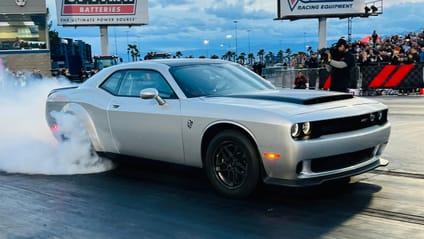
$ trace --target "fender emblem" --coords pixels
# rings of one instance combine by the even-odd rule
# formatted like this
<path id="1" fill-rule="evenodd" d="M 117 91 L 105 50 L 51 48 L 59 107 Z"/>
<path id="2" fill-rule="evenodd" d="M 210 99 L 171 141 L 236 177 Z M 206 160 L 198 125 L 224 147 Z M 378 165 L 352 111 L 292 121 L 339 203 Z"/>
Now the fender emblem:
<path id="1" fill-rule="evenodd" d="M 26 5 L 27 1 L 28 0 L 15 0 L 16 4 L 20 7 L 24 7 Z"/>
<path id="2" fill-rule="evenodd" d="M 191 129 L 193 125 L 193 121 L 192 120 L 188 120 L 187 123 L 187 127 Z"/>

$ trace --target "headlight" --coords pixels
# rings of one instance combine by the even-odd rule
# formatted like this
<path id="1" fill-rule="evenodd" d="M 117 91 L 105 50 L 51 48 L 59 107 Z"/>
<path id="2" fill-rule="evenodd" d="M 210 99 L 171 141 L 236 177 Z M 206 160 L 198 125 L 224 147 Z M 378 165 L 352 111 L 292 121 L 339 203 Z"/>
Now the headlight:
<path id="1" fill-rule="evenodd" d="M 304 135 L 309 135 L 311 132 L 311 126 L 310 122 L 306 122 L 302 124 L 302 131 Z"/>
<path id="2" fill-rule="evenodd" d="M 309 122 L 305 122 L 301 123 L 297 123 L 292 125 L 291 130 L 291 136 L 294 138 L 301 138 L 306 136 L 310 136 L 312 128 L 311 123 Z"/>
<path id="3" fill-rule="evenodd" d="M 291 136 L 294 138 L 298 137 L 298 135 L 299 137 L 301 132 L 300 129 L 299 124 L 294 124 L 293 126 L 292 124 L 291 131 Z"/>
<path id="4" fill-rule="evenodd" d="M 377 117 L 378 121 L 382 121 L 383 117 L 383 113 L 384 112 L 380 111 L 377 113 Z"/>

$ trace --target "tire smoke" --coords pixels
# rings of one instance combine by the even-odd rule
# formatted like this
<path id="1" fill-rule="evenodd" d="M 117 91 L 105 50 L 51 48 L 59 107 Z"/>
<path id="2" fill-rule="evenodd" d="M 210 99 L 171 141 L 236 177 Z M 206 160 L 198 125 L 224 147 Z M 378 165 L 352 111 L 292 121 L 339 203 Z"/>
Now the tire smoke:
<path id="1" fill-rule="evenodd" d="M 111 161 L 101 158 L 91 151 L 91 147 L 87 135 L 75 117 L 69 114 L 59 112 L 55 112 L 54 116 L 72 137 L 68 140 L 61 142 L 55 139 L 46 122 L 45 115 L 45 103 L 48 94 L 52 89 L 72 85 L 67 81 L 59 81 L 53 78 L 45 78 L 42 80 L 27 81 L 25 85 L 17 84 L 13 84 L 16 80 L 5 74 L 0 74 L 0 170 L 9 173 L 43 174 L 52 175 L 58 175 L 81 174 L 101 172 L 112 169 L 113 165 Z"/>

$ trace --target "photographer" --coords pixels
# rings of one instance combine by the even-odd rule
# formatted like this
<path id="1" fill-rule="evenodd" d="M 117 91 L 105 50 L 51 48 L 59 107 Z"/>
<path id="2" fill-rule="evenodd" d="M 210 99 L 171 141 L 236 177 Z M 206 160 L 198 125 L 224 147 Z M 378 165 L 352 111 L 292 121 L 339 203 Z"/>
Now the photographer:
<path id="1" fill-rule="evenodd" d="M 355 61 L 354 57 L 351 53 L 347 51 L 347 44 L 346 39 L 340 38 L 337 43 L 334 50 L 327 52 L 327 65 L 330 66 L 331 76 L 331 82 L 330 89 L 331 91 L 348 92 L 348 86 L 351 79 L 351 73 L 353 66 L 354 68 Z"/>

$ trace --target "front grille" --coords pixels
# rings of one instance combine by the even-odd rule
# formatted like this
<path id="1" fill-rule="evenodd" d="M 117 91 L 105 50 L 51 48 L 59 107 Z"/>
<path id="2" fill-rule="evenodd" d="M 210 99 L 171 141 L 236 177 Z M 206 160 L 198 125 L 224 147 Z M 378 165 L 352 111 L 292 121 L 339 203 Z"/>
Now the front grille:
<path id="1" fill-rule="evenodd" d="M 340 169 L 355 165 L 366 161 L 373 157 L 374 148 L 369 148 L 364 150 L 343 154 L 332 156 L 320 158 L 311 159 L 311 171 L 316 173 Z"/>
<path id="2" fill-rule="evenodd" d="M 311 122 L 312 128 L 313 129 L 312 134 L 309 138 L 317 138 L 323 135 L 352 131 L 361 129 L 369 127 L 376 125 L 384 125 L 387 121 L 387 117 L 388 111 L 387 109 L 382 111 L 382 115 L 381 119 L 377 119 L 378 112 L 376 112 L 355 116 L 350 117 L 333 119 L 318 121 Z"/>

